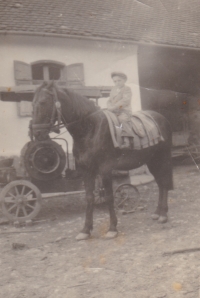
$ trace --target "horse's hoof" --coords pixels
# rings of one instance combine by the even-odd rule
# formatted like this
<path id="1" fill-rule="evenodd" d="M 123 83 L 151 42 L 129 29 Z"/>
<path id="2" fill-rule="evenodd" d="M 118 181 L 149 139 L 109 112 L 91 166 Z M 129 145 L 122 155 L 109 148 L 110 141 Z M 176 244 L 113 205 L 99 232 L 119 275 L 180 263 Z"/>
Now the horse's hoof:
<path id="1" fill-rule="evenodd" d="M 76 237 L 77 242 L 78 241 L 82 240 L 86 240 L 89 239 L 90 235 L 90 234 L 83 233 L 79 233 Z"/>
<path id="2" fill-rule="evenodd" d="M 167 222 L 168 220 L 167 216 L 160 216 L 158 220 L 159 221 L 157 222 L 162 224 Z"/>
<path id="3" fill-rule="evenodd" d="M 105 236 L 105 239 L 112 239 L 117 237 L 118 233 L 117 231 L 108 231 Z"/>
<path id="4" fill-rule="evenodd" d="M 156 214 L 152 214 L 151 217 L 153 220 L 158 220 L 160 216 L 159 215 L 155 213 Z"/>

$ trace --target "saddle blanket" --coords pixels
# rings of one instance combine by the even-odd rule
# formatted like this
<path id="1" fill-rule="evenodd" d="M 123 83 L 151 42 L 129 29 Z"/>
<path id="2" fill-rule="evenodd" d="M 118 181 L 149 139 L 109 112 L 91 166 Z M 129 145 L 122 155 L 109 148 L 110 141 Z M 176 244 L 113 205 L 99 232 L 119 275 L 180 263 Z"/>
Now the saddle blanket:
<path id="1" fill-rule="evenodd" d="M 152 146 L 159 143 L 160 141 L 164 141 L 164 138 L 163 138 L 157 123 L 155 121 L 148 112 L 144 111 L 134 112 L 130 120 L 132 121 L 125 123 L 129 125 L 129 132 L 131 128 L 132 135 L 129 137 L 133 137 L 133 143 L 134 149 L 139 150 Z M 123 124 L 121 124 L 115 114 L 108 110 L 104 110 L 104 114 L 106 115 L 108 122 L 113 143 L 115 148 L 120 148 L 122 143 L 123 129 Z"/>

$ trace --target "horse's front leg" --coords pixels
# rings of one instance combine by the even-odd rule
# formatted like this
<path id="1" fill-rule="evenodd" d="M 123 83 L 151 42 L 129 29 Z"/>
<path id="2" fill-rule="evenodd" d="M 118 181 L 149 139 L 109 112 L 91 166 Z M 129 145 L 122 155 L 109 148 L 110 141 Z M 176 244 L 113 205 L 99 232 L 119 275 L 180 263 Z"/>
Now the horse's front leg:
<path id="1" fill-rule="evenodd" d="M 83 228 L 79 234 L 77 235 L 76 240 L 85 240 L 89 238 L 90 237 L 90 233 L 93 228 L 93 217 L 94 201 L 94 197 L 95 179 L 95 175 L 92 173 L 86 173 L 84 176 L 84 182 L 86 195 L 86 199 L 87 203 L 86 210 L 85 224 Z"/>
<path id="2" fill-rule="evenodd" d="M 112 176 L 111 174 L 102 177 L 103 184 L 105 191 L 106 200 L 108 205 L 110 217 L 110 226 L 108 231 L 105 237 L 108 239 L 111 239 L 116 237 L 118 233 L 117 230 L 117 219 L 114 207 L 114 200 L 112 184 Z"/>
<path id="3" fill-rule="evenodd" d="M 160 223 L 166 223 L 168 220 L 168 215 L 167 217 L 168 209 L 168 190 L 165 188 L 163 188 L 162 191 L 162 201 L 160 211 L 160 215 L 158 221 Z"/>
<path id="4" fill-rule="evenodd" d="M 159 194 L 158 205 L 156 211 L 152 215 L 152 219 L 157 220 L 158 220 L 159 223 L 166 223 L 168 220 L 167 214 L 168 210 L 168 191 L 167 189 L 160 186 L 159 189 Z"/>

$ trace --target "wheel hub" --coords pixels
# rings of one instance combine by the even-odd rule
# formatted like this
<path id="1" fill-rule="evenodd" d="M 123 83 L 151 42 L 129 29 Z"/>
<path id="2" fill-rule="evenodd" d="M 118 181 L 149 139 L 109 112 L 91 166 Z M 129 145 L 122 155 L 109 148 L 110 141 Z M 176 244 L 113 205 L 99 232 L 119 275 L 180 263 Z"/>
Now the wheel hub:
<path id="1" fill-rule="evenodd" d="M 26 205 L 27 201 L 27 198 L 26 197 L 22 195 L 18 195 L 17 197 L 16 195 L 16 201 L 17 205 L 22 205 L 20 206 L 25 205 Z"/>
<path id="2" fill-rule="evenodd" d="M 27 143 L 22 157 L 26 169 L 30 177 L 39 180 L 51 180 L 59 177 L 64 169 L 66 162 L 66 155 L 64 151 L 61 146 L 57 143 L 51 140 L 52 141 L 35 141 Z"/>

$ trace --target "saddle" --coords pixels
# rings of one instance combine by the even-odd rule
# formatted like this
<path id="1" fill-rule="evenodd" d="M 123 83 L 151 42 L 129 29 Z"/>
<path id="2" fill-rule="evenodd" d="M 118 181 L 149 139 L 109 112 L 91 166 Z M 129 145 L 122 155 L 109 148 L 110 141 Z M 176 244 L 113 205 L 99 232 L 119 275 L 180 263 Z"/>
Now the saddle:
<path id="1" fill-rule="evenodd" d="M 123 137 L 125 136 L 133 140 L 133 145 L 132 149 L 139 150 L 158 144 L 160 141 L 164 141 L 163 137 L 158 126 L 158 125 L 148 112 L 144 111 L 135 112 L 132 116 L 130 121 L 125 123 L 121 123 L 115 114 L 108 110 L 104 110 L 104 113 L 108 121 L 110 131 L 114 147 L 117 148 L 121 148 L 123 143 Z"/>

